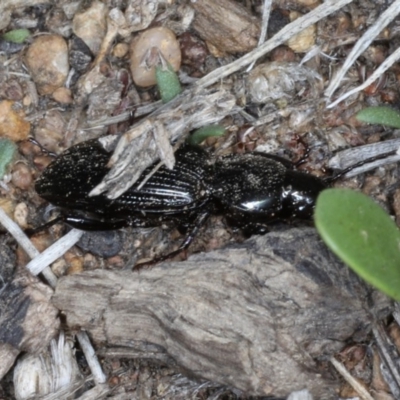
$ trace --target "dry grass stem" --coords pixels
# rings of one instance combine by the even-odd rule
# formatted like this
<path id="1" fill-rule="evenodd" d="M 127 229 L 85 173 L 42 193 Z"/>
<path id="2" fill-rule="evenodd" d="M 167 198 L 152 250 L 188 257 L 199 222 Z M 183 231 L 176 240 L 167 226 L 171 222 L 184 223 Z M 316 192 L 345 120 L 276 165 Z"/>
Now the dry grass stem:
<path id="1" fill-rule="evenodd" d="M 347 98 L 365 89 L 375 81 L 388 69 L 395 63 L 400 59 L 400 48 L 399 48 L 383 61 L 380 65 L 371 75 L 364 83 L 342 95 L 336 100 L 328 105 L 327 108 L 332 108 Z"/>
<path id="2" fill-rule="evenodd" d="M 386 333 L 383 327 L 379 324 L 372 329 L 372 330 L 377 346 L 380 355 L 383 362 L 386 366 L 389 373 L 394 381 L 395 388 L 391 388 L 394 394 L 399 391 L 400 387 L 400 372 L 398 366 L 399 355 L 394 344 Z M 387 383 L 390 384 L 390 380 L 387 380 Z"/>
<path id="3" fill-rule="evenodd" d="M 339 373 L 359 395 L 363 400 L 374 400 L 374 399 L 368 392 L 349 372 L 342 363 L 337 360 L 333 357 L 329 358 L 335 368 Z"/>
<path id="4" fill-rule="evenodd" d="M 263 7 L 262 21 L 260 37 L 259 36 L 258 47 L 260 47 L 265 41 L 265 39 L 267 34 L 268 26 L 268 22 L 270 17 L 270 13 L 272 4 L 272 0 L 264 0 Z M 255 61 L 254 60 L 245 72 L 249 72 L 253 67 L 255 63 Z"/>
<path id="5" fill-rule="evenodd" d="M 338 73 L 334 76 L 324 94 L 329 98 L 330 98 L 339 85 L 346 73 L 360 55 L 366 50 L 373 40 L 378 36 L 380 32 L 396 18 L 400 12 L 400 0 L 395 0 L 381 15 L 378 19 L 363 35 L 354 46 Z M 352 94 L 357 92 L 362 89 L 355 91 L 350 91 L 328 106 L 330 108 L 336 105 Z M 376 79 L 397 60 L 398 56 L 386 69 L 382 69 L 378 74 L 372 74 L 375 76 L 373 80 L 368 79 L 369 83 L 365 86 L 363 86 L 367 81 L 359 87 L 366 87 Z M 396 52 L 392 54 L 398 53 Z"/>

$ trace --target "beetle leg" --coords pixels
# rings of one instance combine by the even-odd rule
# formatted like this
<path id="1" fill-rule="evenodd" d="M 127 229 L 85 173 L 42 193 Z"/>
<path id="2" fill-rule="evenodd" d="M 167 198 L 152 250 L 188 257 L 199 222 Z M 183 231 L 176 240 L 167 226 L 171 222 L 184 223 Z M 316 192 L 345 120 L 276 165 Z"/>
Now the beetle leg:
<path id="1" fill-rule="evenodd" d="M 305 141 L 304 141 L 302 136 L 296 135 L 297 139 L 296 137 L 297 142 L 304 146 L 304 152 L 303 156 L 301 156 L 299 160 L 297 160 L 294 164 L 295 168 L 297 168 L 301 165 L 307 162 L 308 159 L 311 151 L 311 149 Z"/>
<path id="2" fill-rule="evenodd" d="M 59 216 L 55 218 L 46 223 L 45 223 L 38 227 L 33 229 L 27 229 L 25 230 L 25 234 L 29 237 L 34 235 L 35 234 L 40 232 L 46 230 L 56 224 L 60 222 L 64 222 L 65 220 L 64 216 Z"/>
<path id="3" fill-rule="evenodd" d="M 127 219 L 113 218 L 100 218 L 93 217 L 93 218 L 85 216 L 86 217 L 71 215 L 66 215 L 63 217 L 63 221 L 70 226 L 74 228 L 83 230 L 88 231 L 103 231 L 119 229 L 127 226 L 129 223 Z"/>
<path id="4" fill-rule="evenodd" d="M 207 219 L 211 212 L 207 211 L 197 215 L 196 219 L 190 224 L 188 231 L 183 241 L 177 249 L 167 254 L 156 257 L 149 261 L 144 262 L 136 264 L 132 269 L 132 271 L 137 271 L 144 268 L 149 267 L 157 263 L 164 261 L 177 255 L 189 247 L 195 237 Z"/>
<path id="5" fill-rule="evenodd" d="M 37 233 L 47 229 L 60 222 L 66 223 L 73 228 L 79 229 L 87 231 L 105 231 L 119 229 L 127 226 L 130 222 L 125 219 L 115 218 L 107 219 L 99 217 L 95 215 L 81 215 L 79 213 L 75 214 L 71 214 L 65 215 L 63 214 L 34 229 L 29 229 L 24 232 L 29 236 L 31 236 Z"/>

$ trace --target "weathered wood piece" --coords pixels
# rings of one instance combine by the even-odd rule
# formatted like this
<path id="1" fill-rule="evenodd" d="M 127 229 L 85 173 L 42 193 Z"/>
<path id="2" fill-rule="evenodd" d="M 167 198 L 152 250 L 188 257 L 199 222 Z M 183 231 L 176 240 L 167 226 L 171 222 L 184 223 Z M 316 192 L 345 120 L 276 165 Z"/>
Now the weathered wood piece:
<path id="1" fill-rule="evenodd" d="M 53 292 L 49 287 L 39 281 L 39 279 L 22 270 L 15 271 L 15 255 L 4 239 L 0 244 L 0 361 L 0 379 L 5 375 L 14 363 L 16 358 L 21 351 L 32 353 L 38 353 L 45 349 L 59 329 L 58 311 L 49 301 Z"/>
<path id="2" fill-rule="evenodd" d="M 252 15 L 247 9 L 237 2 L 229 0 L 221 0 L 217 1 L 211 0 L 199 0 L 190 4 L 195 9 L 195 17 L 192 25 L 194 30 L 205 40 L 217 47 L 220 51 L 230 53 L 246 52 L 252 50 L 257 44 L 260 33 L 260 21 Z"/>
<path id="3" fill-rule="evenodd" d="M 100 270 L 65 277 L 60 280 L 53 298 L 54 305 L 67 313 L 67 323 L 72 327 L 86 329 L 99 346 L 126 348 L 127 354 L 141 343 L 152 344 L 193 376 L 233 386 L 250 394 L 284 396 L 294 390 L 308 388 L 316 398 L 336 398 L 337 379 L 318 370 L 317 359 L 337 352 L 348 339 L 361 340 L 366 337 L 374 320 L 389 314 L 392 303 L 383 295 L 366 286 L 321 243 L 314 229 L 304 228 L 271 233 L 212 252 L 194 255 L 184 262 L 167 263 L 139 273 L 106 271 Z"/>

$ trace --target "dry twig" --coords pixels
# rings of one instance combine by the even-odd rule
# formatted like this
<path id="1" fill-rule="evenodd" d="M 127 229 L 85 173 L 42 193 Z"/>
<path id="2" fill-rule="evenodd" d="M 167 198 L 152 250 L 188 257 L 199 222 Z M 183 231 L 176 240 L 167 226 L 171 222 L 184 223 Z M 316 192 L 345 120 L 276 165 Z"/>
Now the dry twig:
<path id="1" fill-rule="evenodd" d="M 393 139 L 382 142 L 373 143 L 347 149 L 339 152 L 329 160 L 329 167 L 334 169 L 343 170 L 351 166 L 375 157 L 383 156 L 383 157 L 372 162 L 368 162 L 361 166 L 353 169 L 344 176 L 349 178 L 387 164 L 395 163 L 400 161 L 400 154 L 394 154 L 400 146 L 400 139 Z"/>
<path id="2" fill-rule="evenodd" d="M 366 88 L 374 82 L 388 69 L 396 62 L 400 59 L 400 48 L 399 48 L 394 52 L 387 58 L 380 65 L 371 75 L 364 83 L 342 95 L 336 100 L 328 105 L 327 108 L 332 108 L 347 98 L 354 94 L 358 93 Z"/>
<path id="3" fill-rule="evenodd" d="M 351 386 L 359 395 L 363 400 L 374 400 L 374 399 L 365 388 L 365 387 L 360 384 L 347 370 L 344 365 L 333 357 L 331 357 L 330 360 L 332 364 L 335 368 L 340 374 Z"/>
<path id="4" fill-rule="evenodd" d="M 346 60 L 337 74 L 334 76 L 324 94 L 329 98 L 332 96 L 348 70 L 354 63 L 357 58 L 362 54 L 385 27 L 397 17 L 400 12 L 400 0 L 395 0 L 381 15 L 375 23 L 365 32 L 352 49 Z M 373 73 L 374 77 L 372 80 L 368 79 L 369 83 L 365 86 L 361 85 L 356 91 L 350 91 L 328 106 L 330 109 L 352 94 L 359 91 L 368 86 L 382 74 L 386 70 L 384 69 L 377 74 Z M 388 66 L 389 68 L 397 59 L 397 58 Z"/>
<path id="5" fill-rule="evenodd" d="M 267 34 L 269 18 L 270 18 L 270 12 L 272 4 L 272 0 L 264 0 L 263 8 L 262 21 L 261 31 L 257 47 L 260 47 L 265 41 L 266 36 Z M 249 72 L 253 67 L 255 63 L 255 61 L 254 60 L 245 72 Z"/>
<path id="6" fill-rule="evenodd" d="M 372 331 L 376 342 L 379 353 L 383 362 L 386 366 L 391 378 L 390 380 L 393 384 L 390 385 L 391 390 L 396 397 L 398 397 L 400 390 L 400 372 L 398 367 L 399 355 L 396 348 L 394 344 L 386 333 L 383 327 L 379 323 L 377 326 L 373 327 Z M 387 381 L 389 385 L 389 380 L 387 380 Z"/>

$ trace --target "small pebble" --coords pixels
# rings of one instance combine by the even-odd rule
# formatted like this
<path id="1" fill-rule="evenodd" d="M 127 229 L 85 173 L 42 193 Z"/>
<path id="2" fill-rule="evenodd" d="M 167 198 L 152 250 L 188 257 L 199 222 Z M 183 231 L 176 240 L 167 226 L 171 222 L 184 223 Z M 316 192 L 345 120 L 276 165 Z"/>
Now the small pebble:
<path id="1" fill-rule="evenodd" d="M 60 87 L 54 91 L 52 95 L 55 101 L 62 104 L 71 104 L 73 101 L 72 94 L 70 89 L 64 87 Z"/>
<path id="2" fill-rule="evenodd" d="M 121 251 L 123 243 L 123 234 L 119 231 L 97 231 L 93 232 L 85 232 L 77 244 L 82 250 L 90 252 L 95 255 L 106 258 L 113 257 Z"/>
<path id="3" fill-rule="evenodd" d="M 65 126 L 65 121 L 63 115 L 59 111 L 55 110 L 51 110 L 46 113 L 45 117 L 40 120 L 35 128 L 34 133 L 35 138 L 43 147 L 49 151 L 58 153 L 60 150 L 60 144 L 64 137 L 63 135 Z"/>
<path id="4" fill-rule="evenodd" d="M 82 73 L 87 70 L 93 58 L 93 55 L 90 49 L 83 40 L 75 35 L 69 40 L 69 61 L 71 68 L 74 68 L 78 73 Z"/>
<path id="5" fill-rule="evenodd" d="M 134 38 L 130 46 L 131 55 L 130 59 L 132 76 L 135 84 L 141 87 L 146 87 L 154 85 L 156 82 L 155 71 L 155 66 L 147 66 L 145 58 L 147 54 L 149 54 L 154 47 L 159 49 L 163 56 L 176 72 L 179 70 L 181 63 L 181 56 L 180 47 L 175 35 L 170 29 L 163 27 L 158 27 L 156 28 L 152 28 L 145 31 Z"/>
<path id="6" fill-rule="evenodd" d="M 96 0 L 90 3 L 90 7 L 75 14 L 72 25 L 72 27 L 74 34 L 83 40 L 90 49 L 95 56 L 99 51 L 103 39 L 106 33 L 107 25 L 106 19 L 108 11 L 107 5 L 100 1 Z"/>
<path id="7" fill-rule="evenodd" d="M 108 258 L 108 262 L 110 266 L 110 267 L 117 268 L 123 268 L 125 264 L 124 261 L 122 257 L 118 255 Z"/>
<path id="8" fill-rule="evenodd" d="M 119 43 L 114 46 L 112 53 L 116 58 L 122 58 L 126 56 L 129 51 L 129 45 L 125 43 Z"/>
<path id="9" fill-rule="evenodd" d="M 22 162 L 19 162 L 14 165 L 12 173 L 12 178 L 11 178 L 13 185 L 23 190 L 27 190 L 32 184 L 33 180 L 32 174 L 30 169 L 27 165 Z"/>
<path id="10" fill-rule="evenodd" d="M 66 42 L 61 36 L 55 35 L 44 35 L 36 38 L 29 47 L 25 58 L 25 62 L 34 82 L 36 83 L 38 92 L 42 95 L 52 94 L 56 89 L 64 85 L 69 72 L 68 51 L 68 47 Z"/>
<path id="11" fill-rule="evenodd" d="M 0 198 L 0 206 L 6 213 L 9 217 L 13 219 L 13 216 L 15 208 L 15 203 L 11 200 L 7 198 Z"/>
<path id="12" fill-rule="evenodd" d="M 34 245 L 39 251 L 40 252 L 42 252 L 50 246 L 53 242 L 52 238 L 48 232 L 42 232 L 38 234 L 37 234 L 30 238 L 30 239 Z"/>
<path id="13" fill-rule="evenodd" d="M 14 212 L 14 220 L 22 229 L 26 229 L 28 226 L 27 217 L 28 219 L 28 208 L 26 204 L 27 203 L 21 202 L 16 205 Z"/>
<path id="14" fill-rule="evenodd" d="M 199 39 L 195 36 L 188 32 L 186 32 L 181 35 L 179 39 L 182 56 L 182 63 L 194 67 L 198 67 L 202 65 L 205 61 L 208 54 L 207 47 L 204 42 Z"/>
<path id="15" fill-rule="evenodd" d="M 51 268 L 54 273 L 57 277 L 61 277 L 61 276 L 65 275 L 66 272 L 68 268 L 68 265 L 65 259 L 61 258 L 60 258 L 51 265 Z"/>
<path id="16" fill-rule="evenodd" d="M 296 53 L 304 53 L 310 50 L 315 44 L 317 30 L 316 23 L 306 28 L 302 31 L 296 35 L 290 38 L 287 43 L 288 47 Z M 294 11 L 290 13 L 290 20 L 293 21 L 300 17 L 302 15 L 299 13 Z"/>
<path id="17" fill-rule="evenodd" d="M 90 253 L 86 253 L 83 258 L 83 266 L 85 270 L 91 270 L 99 268 L 99 263 L 97 259 L 94 255 Z"/>
<path id="18" fill-rule="evenodd" d="M 15 101 L 19 101 L 23 99 L 23 90 L 20 83 L 15 79 L 8 79 L 2 86 L 1 92 L 2 90 L 2 94 L 6 99 Z"/>
<path id="19" fill-rule="evenodd" d="M 8 100 L 0 101 L 0 136 L 8 138 L 14 142 L 24 140 L 28 137 L 30 130 L 30 123 L 25 120 L 23 111 L 16 111 L 16 104 L 12 101 Z"/>
<path id="20" fill-rule="evenodd" d="M 78 274 L 82 272 L 83 272 L 83 261 L 81 257 L 74 257 L 69 260 L 70 266 L 67 271 L 69 275 L 74 274 Z"/>

